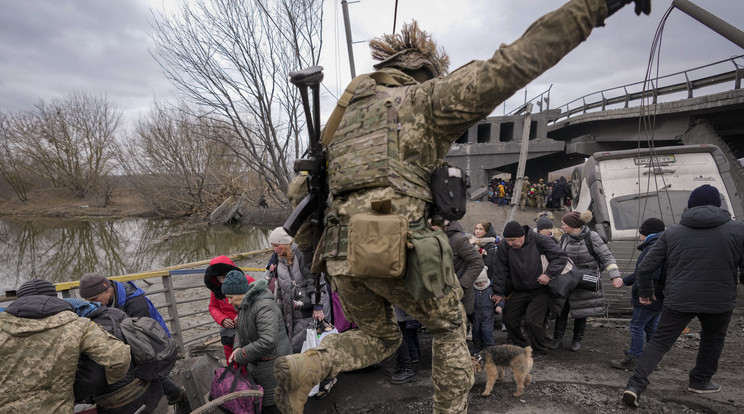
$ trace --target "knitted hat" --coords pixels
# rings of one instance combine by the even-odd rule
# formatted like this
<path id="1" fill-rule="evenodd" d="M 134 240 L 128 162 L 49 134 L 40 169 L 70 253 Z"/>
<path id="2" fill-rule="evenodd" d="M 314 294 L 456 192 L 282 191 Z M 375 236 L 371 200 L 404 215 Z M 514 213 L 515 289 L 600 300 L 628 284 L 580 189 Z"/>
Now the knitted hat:
<path id="1" fill-rule="evenodd" d="M 713 205 L 717 207 L 721 207 L 721 198 L 718 189 L 708 184 L 705 184 L 692 191 L 688 200 L 688 208 L 706 205 Z"/>
<path id="2" fill-rule="evenodd" d="M 245 294 L 249 289 L 249 283 L 245 275 L 241 271 L 233 270 L 228 272 L 224 281 L 221 288 L 223 294 L 228 295 L 236 295 Z"/>
<path id="3" fill-rule="evenodd" d="M 652 217 L 645 220 L 642 224 L 639 230 L 639 234 L 646 236 L 664 231 L 665 229 L 665 225 L 663 221 L 657 218 Z"/>
<path id="4" fill-rule="evenodd" d="M 45 280 L 37 279 L 33 279 L 22 284 L 16 293 L 17 297 L 32 295 L 57 296 L 56 290 L 53 284 Z"/>
<path id="5" fill-rule="evenodd" d="M 555 226 L 554 225 L 551 219 L 546 216 L 543 216 L 538 219 L 536 223 L 536 227 L 538 231 L 545 229 L 551 229 Z"/>
<path id="6" fill-rule="evenodd" d="M 287 245 L 292 243 L 292 237 L 288 235 L 286 231 L 281 227 L 276 227 L 271 233 L 269 237 L 269 244 L 280 244 Z"/>
<path id="7" fill-rule="evenodd" d="M 475 283 L 479 283 L 484 282 L 489 280 L 488 277 L 487 273 L 488 267 L 486 266 L 485 265 L 483 269 L 481 272 L 478 277 L 474 282 Z"/>
<path id="8" fill-rule="evenodd" d="M 523 227 L 519 223 L 515 221 L 510 221 L 505 225 L 503 232 L 503 236 L 506 238 L 511 238 L 520 237 L 525 235 L 525 231 Z"/>
<path id="9" fill-rule="evenodd" d="M 109 288 L 111 286 L 111 282 L 105 277 L 98 273 L 86 273 L 81 277 L 79 285 L 79 293 L 82 298 L 90 298 L 95 296 Z"/>
<path id="10" fill-rule="evenodd" d="M 486 284 L 482 286 L 479 286 L 476 284 L 486 282 L 490 282 L 490 281 L 487 274 L 488 267 L 484 265 L 484 267 L 477 279 L 474 282 L 474 288 L 478 290 L 483 290 L 487 288 L 488 287 L 490 283 L 486 283 Z"/>

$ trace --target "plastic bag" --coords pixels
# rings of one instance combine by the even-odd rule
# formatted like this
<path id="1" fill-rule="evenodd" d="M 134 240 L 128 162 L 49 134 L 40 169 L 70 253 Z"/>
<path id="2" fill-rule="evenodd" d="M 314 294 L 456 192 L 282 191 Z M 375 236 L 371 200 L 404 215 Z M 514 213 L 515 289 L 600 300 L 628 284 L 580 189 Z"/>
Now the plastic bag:
<path id="1" fill-rule="evenodd" d="M 329 331 L 325 331 L 321 334 L 318 334 L 318 320 L 313 320 L 310 324 L 306 330 L 306 339 L 302 345 L 301 352 L 305 352 L 307 350 L 316 347 L 328 334 L 338 333 L 338 331 L 335 327 Z M 319 384 L 316 384 L 311 390 L 308 395 L 310 397 L 314 396 L 319 390 Z"/>

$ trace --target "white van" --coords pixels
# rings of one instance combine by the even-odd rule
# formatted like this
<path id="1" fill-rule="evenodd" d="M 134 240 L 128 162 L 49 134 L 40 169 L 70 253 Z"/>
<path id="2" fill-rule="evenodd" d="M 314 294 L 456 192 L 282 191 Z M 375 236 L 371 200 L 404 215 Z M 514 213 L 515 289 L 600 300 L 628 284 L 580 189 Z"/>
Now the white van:
<path id="1" fill-rule="evenodd" d="M 571 178 L 572 209 L 577 211 L 592 210 L 595 229 L 605 241 L 637 240 L 637 230 L 646 218 L 655 217 L 662 219 L 667 226 L 677 223 L 686 207 L 690 192 L 701 185 L 708 184 L 717 188 L 721 194 L 723 208 L 729 211 L 734 219 L 743 215 L 741 204 L 736 196 L 736 190 L 730 171 L 730 164 L 719 148 L 712 145 L 688 145 L 645 149 L 597 152 L 582 165 L 575 168 Z"/>

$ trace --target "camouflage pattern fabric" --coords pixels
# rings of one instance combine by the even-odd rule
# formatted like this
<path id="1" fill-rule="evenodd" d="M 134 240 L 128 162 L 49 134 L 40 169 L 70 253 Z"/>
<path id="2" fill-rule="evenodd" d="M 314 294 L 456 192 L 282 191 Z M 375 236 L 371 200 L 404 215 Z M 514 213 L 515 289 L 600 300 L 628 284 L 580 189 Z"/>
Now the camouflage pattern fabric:
<path id="1" fill-rule="evenodd" d="M 397 156 L 399 161 L 415 165 L 429 172 L 442 163 L 452 144 L 464 131 L 491 113 L 498 105 L 555 64 L 589 35 L 593 28 L 607 16 L 605 0 L 574 0 L 540 18 L 515 43 L 501 46 L 490 59 L 471 62 L 448 75 L 410 86 L 398 110 L 398 141 Z M 360 325 L 360 330 L 346 332 L 326 338 L 319 349 L 324 367 L 331 377 L 339 372 L 363 367 L 380 361 L 394 352 L 400 339 L 391 304 L 399 307 L 425 324 L 435 337 L 433 382 L 435 412 L 458 413 L 467 411 L 467 395 L 472 383 L 472 368 L 465 344 L 464 311 L 459 301 L 460 289 L 455 289 L 443 298 L 414 302 L 403 286 L 404 280 L 364 279 L 352 275 L 345 257 L 339 255 L 333 258 L 321 252 L 314 257 L 326 263 L 314 263 L 314 268 L 325 267 L 350 319 Z M 371 202 L 390 199 L 391 213 L 405 216 L 411 222 L 427 218 L 427 202 L 415 194 L 405 194 L 390 187 L 375 187 L 340 193 L 330 189 L 334 194 L 326 220 L 345 227 L 351 215 L 372 212 Z M 401 85 L 410 85 L 416 81 L 401 71 L 386 66 L 382 71 L 397 79 Z M 336 247 L 342 244 L 343 234 L 338 232 Z M 334 140 L 342 136 L 336 133 Z"/>
<path id="2" fill-rule="evenodd" d="M 74 404 L 73 385 L 80 353 L 84 353 L 106 369 L 107 382 L 111 384 L 123 378 L 129 369 L 131 360 L 129 346 L 108 333 L 103 328 L 86 318 L 82 318 L 70 311 L 64 311 L 54 315 L 39 319 L 16 317 L 6 312 L 0 313 L 0 412 L 7 414 L 16 413 L 72 413 Z"/>
<path id="3" fill-rule="evenodd" d="M 444 413 L 460 413 L 466 406 L 468 393 L 474 381 L 470 355 L 465 341 L 466 329 L 465 311 L 461 303 L 462 290 L 458 285 L 442 298 L 417 301 L 406 291 L 404 279 L 364 279 L 354 276 L 338 275 L 332 278 L 333 289 L 342 292 L 340 300 L 345 316 L 361 328 L 328 336 L 313 350 L 319 354 L 327 378 L 334 377 L 341 372 L 363 368 L 387 358 L 396 351 L 402 338 L 391 302 L 429 328 L 433 338 L 432 355 L 433 361 L 434 411 Z"/>

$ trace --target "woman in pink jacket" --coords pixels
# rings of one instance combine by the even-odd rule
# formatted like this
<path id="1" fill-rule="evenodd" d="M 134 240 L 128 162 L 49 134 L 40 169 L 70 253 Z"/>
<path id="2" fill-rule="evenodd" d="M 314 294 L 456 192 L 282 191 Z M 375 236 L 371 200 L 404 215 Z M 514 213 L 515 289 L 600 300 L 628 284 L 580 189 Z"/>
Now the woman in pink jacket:
<path id="1" fill-rule="evenodd" d="M 209 311 L 214 320 L 221 326 L 220 335 L 226 358 L 227 359 L 232 355 L 235 332 L 235 321 L 237 317 L 237 312 L 235 308 L 228 300 L 221 291 L 221 287 L 227 273 L 233 270 L 243 271 L 234 264 L 229 257 L 222 255 L 212 259 L 205 272 L 204 281 L 206 286 L 211 292 L 209 306 Z M 251 276 L 245 275 L 249 283 L 255 282 Z"/>

